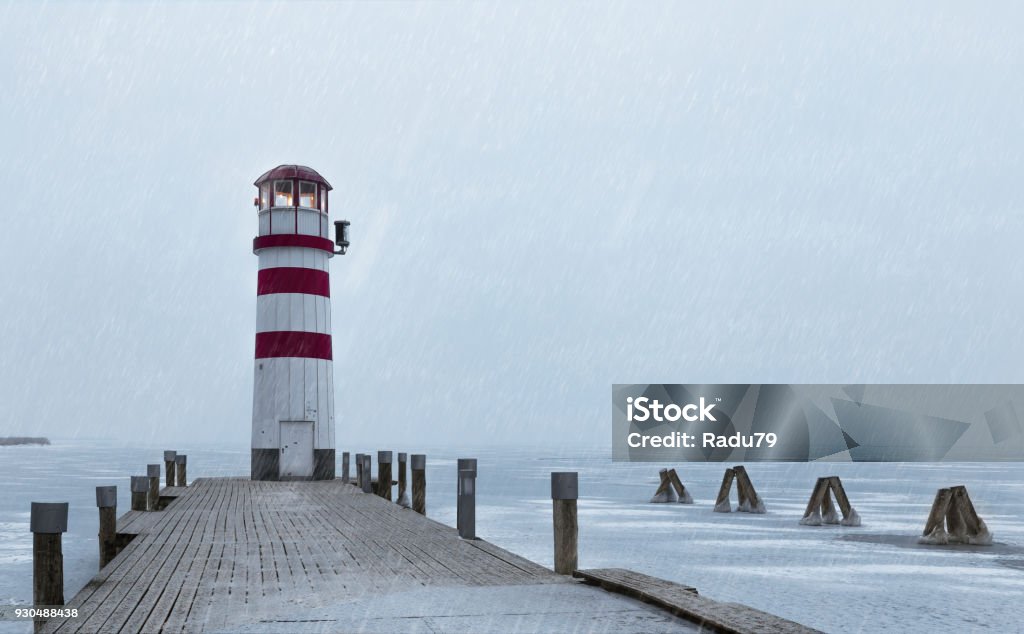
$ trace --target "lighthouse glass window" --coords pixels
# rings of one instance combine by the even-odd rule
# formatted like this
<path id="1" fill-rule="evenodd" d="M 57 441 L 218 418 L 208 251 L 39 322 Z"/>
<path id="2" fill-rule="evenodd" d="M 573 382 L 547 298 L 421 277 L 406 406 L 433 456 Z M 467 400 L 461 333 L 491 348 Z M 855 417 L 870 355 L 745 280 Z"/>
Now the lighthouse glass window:
<path id="1" fill-rule="evenodd" d="M 292 206 L 292 182 L 287 180 L 274 181 L 274 207 L 287 206 Z"/>
<path id="2" fill-rule="evenodd" d="M 269 208 L 270 198 L 270 187 L 269 183 L 265 183 L 260 186 L 260 209 L 265 209 Z"/>
<path id="3" fill-rule="evenodd" d="M 299 183 L 299 206 L 312 209 L 316 209 L 316 193 L 317 185 L 311 182 L 301 181 Z"/>

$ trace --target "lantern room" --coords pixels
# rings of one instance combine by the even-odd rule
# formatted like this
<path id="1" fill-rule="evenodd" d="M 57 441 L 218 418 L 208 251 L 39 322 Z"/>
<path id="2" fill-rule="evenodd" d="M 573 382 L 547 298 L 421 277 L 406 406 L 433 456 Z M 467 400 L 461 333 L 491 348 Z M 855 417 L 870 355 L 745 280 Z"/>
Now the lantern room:
<path id="1" fill-rule="evenodd" d="M 259 235 L 298 234 L 311 235 L 327 238 L 329 234 L 328 209 L 329 193 L 333 187 L 320 174 L 311 168 L 299 165 L 280 165 L 262 174 L 254 183 L 258 191 L 255 201 L 259 216 Z"/>

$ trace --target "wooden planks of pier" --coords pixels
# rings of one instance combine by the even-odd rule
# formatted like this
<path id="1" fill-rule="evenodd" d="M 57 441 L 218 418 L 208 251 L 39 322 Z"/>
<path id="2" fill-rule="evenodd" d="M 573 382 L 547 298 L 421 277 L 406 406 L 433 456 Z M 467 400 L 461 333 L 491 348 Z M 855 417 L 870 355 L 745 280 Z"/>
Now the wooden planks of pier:
<path id="1" fill-rule="evenodd" d="M 163 491 L 177 498 L 160 512 L 129 512 L 119 519 L 118 534 L 129 539 L 121 552 L 66 605 L 80 609 L 79 619 L 47 621 L 43 632 L 175 632 L 225 629 L 286 611 L 332 604 L 355 598 L 431 586 L 488 586 L 570 582 L 567 577 L 482 541 L 459 540 L 453 529 L 336 480 L 323 482 L 261 482 L 227 478 L 196 480 L 192 487 Z"/>

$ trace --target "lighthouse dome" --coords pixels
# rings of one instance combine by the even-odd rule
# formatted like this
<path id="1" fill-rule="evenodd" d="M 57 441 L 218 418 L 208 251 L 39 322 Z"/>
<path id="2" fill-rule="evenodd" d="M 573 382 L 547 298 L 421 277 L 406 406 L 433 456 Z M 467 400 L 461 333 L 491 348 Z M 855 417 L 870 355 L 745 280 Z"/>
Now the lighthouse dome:
<path id="1" fill-rule="evenodd" d="M 282 164 L 266 172 L 257 178 L 253 185 L 258 187 L 263 183 L 277 179 L 297 179 L 315 182 L 322 185 L 329 191 L 333 189 L 329 182 L 315 170 L 306 166 L 291 164 Z"/>

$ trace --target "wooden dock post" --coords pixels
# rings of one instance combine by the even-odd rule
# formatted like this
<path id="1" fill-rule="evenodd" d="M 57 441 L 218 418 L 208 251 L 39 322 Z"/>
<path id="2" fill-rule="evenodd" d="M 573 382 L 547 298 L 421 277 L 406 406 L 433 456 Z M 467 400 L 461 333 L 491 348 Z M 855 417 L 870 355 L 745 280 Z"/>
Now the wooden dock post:
<path id="1" fill-rule="evenodd" d="M 186 467 L 187 461 L 187 456 L 183 454 L 176 454 L 175 461 L 177 487 L 186 487 L 187 485 Z"/>
<path id="2" fill-rule="evenodd" d="M 682 483 L 675 469 L 673 468 L 668 470 L 667 474 L 670 482 L 675 490 L 679 503 L 686 504 L 692 504 L 693 500 L 692 497 Z"/>
<path id="3" fill-rule="evenodd" d="M 117 486 L 96 486 L 96 504 L 99 510 L 99 529 L 98 534 L 99 556 L 99 568 L 101 569 L 116 556 L 116 520 Z"/>
<path id="4" fill-rule="evenodd" d="M 412 497 L 412 510 L 424 516 L 426 507 L 425 502 L 426 487 L 425 470 L 425 466 L 426 458 L 425 454 L 412 454 L 410 463 L 411 473 Z"/>
<path id="5" fill-rule="evenodd" d="M 362 454 L 363 461 L 362 478 L 362 491 L 365 493 L 373 493 L 372 470 L 372 457 L 368 454 Z"/>
<path id="6" fill-rule="evenodd" d="M 164 451 L 164 457 L 166 476 L 166 487 L 172 487 L 176 486 L 175 471 L 175 463 L 176 451 Z"/>
<path id="7" fill-rule="evenodd" d="M 572 575 L 578 567 L 578 524 L 577 520 L 578 472 L 551 472 L 551 493 L 553 504 L 554 565 L 555 573 L 566 575 Z"/>
<path id="8" fill-rule="evenodd" d="M 389 501 L 392 501 L 392 463 L 393 455 L 392 451 L 378 451 L 378 467 L 377 490 L 377 495 Z"/>
<path id="9" fill-rule="evenodd" d="M 136 511 L 146 511 L 148 498 L 149 486 L 149 480 L 148 476 L 131 476 L 131 510 Z"/>
<path id="10" fill-rule="evenodd" d="M 63 577 L 62 534 L 67 531 L 68 503 L 47 503 L 31 502 L 30 529 L 33 534 L 33 605 L 38 606 L 64 606 Z M 46 621 L 35 621 L 35 629 L 39 630 Z"/>
<path id="11" fill-rule="evenodd" d="M 342 481 L 344 484 L 348 484 L 350 480 L 349 474 L 350 472 L 350 452 L 342 452 Z"/>
<path id="12" fill-rule="evenodd" d="M 149 487 L 147 493 L 147 510 L 151 511 L 155 511 L 159 510 L 160 475 L 161 467 L 158 463 L 147 465 L 147 475 L 149 482 Z"/>
<path id="13" fill-rule="evenodd" d="M 464 470 L 472 471 L 474 479 L 477 471 L 477 460 L 472 458 L 462 458 L 457 460 L 457 516 L 456 527 L 462 526 L 462 515 L 463 511 L 462 504 L 462 487 L 461 472 Z M 474 508 L 474 523 L 475 521 L 475 506 Z"/>
<path id="14" fill-rule="evenodd" d="M 476 539 L 475 526 L 475 490 L 476 470 L 467 468 L 458 470 L 457 527 L 459 536 L 463 539 Z"/>
<path id="15" fill-rule="evenodd" d="M 667 469 L 662 467 L 659 472 L 660 482 L 659 486 L 654 495 L 649 502 L 653 503 L 668 503 L 677 502 L 678 498 L 672 486 Z"/>
<path id="16" fill-rule="evenodd" d="M 731 504 L 729 498 L 732 483 L 735 477 L 735 471 L 731 468 L 727 468 L 724 475 L 716 501 L 714 512 L 721 512 L 728 513 L 732 512 Z"/>
<path id="17" fill-rule="evenodd" d="M 406 477 L 407 465 L 407 453 L 399 453 L 398 454 L 398 483 L 397 504 L 407 509 L 410 505 L 409 496 L 407 490 L 407 481 Z"/>

